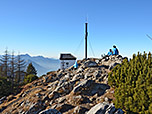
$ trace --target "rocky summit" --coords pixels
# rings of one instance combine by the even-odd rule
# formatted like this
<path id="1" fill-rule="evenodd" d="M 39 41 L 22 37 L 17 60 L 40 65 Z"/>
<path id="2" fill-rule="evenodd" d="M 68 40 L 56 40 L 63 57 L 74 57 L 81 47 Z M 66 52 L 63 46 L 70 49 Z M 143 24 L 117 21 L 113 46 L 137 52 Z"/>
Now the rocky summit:
<path id="1" fill-rule="evenodd" d="M 114 91 L 115 90 L 108 85 L 108 74 L 114 66 L 121 63 L 124 58 L 119 55 L 117 56 L 105 57 L 101 59 L 92 58 L 87 60 L 79 60 L 77 69 L 73 68 L 73 66 L 67 69 L 55 71 L 32 82 L 24 86 L 21 92 L 15 96 L 11 95 L 7 97 L 0 98 L 0 112 L 3 114 L 123 114 L 124 112 L 120 109 L 116 109 L 112 102 Z"/>

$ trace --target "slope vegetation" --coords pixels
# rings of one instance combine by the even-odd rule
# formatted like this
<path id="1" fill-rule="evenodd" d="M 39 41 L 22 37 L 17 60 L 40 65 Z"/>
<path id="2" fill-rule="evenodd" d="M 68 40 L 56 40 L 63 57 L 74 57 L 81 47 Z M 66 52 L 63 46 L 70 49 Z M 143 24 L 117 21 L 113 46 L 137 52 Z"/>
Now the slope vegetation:
<path id="1" fill-rule="evenodd" d="M 116 98 L 115 103 L 116 107 L 119 107 L 125 110 L 126 110 L 127 113 L 132 113 L 139 114 L 137 113 L 146 114 L 152 114 L 152 56 L 150 52 L 148 55 L 145 53 L 143 54 L 139 53 L 136 55 L 134 54 L 132 59 L 129 62 L 126 58 L 122 63 L 122 64 L 116 66 L 109 75 L 109 83 L 110 85 L 115 87 L 115 96 Z"/>

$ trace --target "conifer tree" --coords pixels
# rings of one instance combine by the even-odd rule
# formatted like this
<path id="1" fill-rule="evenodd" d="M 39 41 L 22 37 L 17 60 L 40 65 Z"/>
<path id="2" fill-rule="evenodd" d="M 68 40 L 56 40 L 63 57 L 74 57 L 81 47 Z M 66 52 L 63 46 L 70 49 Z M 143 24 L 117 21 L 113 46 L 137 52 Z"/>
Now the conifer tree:
<path id="1" fill-rule="evenodd" d="M 16 70 L 15 75 L 17 86 L 17 91 L 19 91 L 19 85 L 23 79 L 24 79 L 25 73 L 25 62 L 21 57 L 18 53 L 18 55 L 16 59 Z M 22 80 L 21 79 L 22 77 Z"/>
<path id="2" fill-rule="evenodd" d="M 4 56 L 3 54 L 0 60 L 1 64 L 2 72 L 1 71 L 2 75 L 3 76 L 9 78 L 9 64 L 8 66 L 9 62 L 9 58 L 8 51 L 6 48 L 5 52 Z"/>
<path id="3" fill-rule="evenodd" d="M 10 63 L 10 72 L 11 84 L 12 92 L 14 88 L 14 86 L 15 75 L 16 65 L 15 60 L 14 51 L 13 51 L 11 56 Z"/>
<path id="4" fill-rule="evenodd" d="M 29 74 L 37 75 L 37 72 L 35 68 L 32 64 L 33 63 L 30 63 L 27 68 L 26 73 L 26 75 L 31 75 Z"/>
<path id="5" fill-rule="evenodd" d="M 33 63 L 30 63 L 27 68 L 26 73 L 26 75 L 24 79 L 24 83 L 29 83 L 39 78 L 36 76 L 37 74 L 37 72 L 35 68 L 32 64 Z"/>
<path id="6" fill-rule="evenodd" d="M 3 77 L 3 67 L 1 63 L 0 64 L 0 77 Z"/>

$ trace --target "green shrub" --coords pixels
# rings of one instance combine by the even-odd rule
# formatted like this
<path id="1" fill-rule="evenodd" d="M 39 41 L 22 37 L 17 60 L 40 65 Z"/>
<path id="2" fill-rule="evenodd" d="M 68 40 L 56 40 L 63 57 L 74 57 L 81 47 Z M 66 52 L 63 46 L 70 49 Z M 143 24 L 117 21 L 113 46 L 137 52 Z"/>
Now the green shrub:
<path id="1" fill-rule="evenodd" d="M 33 74 L 31 74 L 26 76 L 25 75 L 24 82 L 25 83 L 29 83 L 39 78 L 35 75 Z"/>
<path id="2" fill-rule="evenodd" d="M 116 66 L 109 75 L 108 80 L 109 85 L 113 86 L 115 89 L 115 96 L 116 100 L 114 102 L 116 107 L 125 110 L 128 114 L 133 113 L 145 113 L 149 114 L 151 113 L 152 105 L 152 56 L 150 52 L 149 52 L 148 56 L 144 51 L 144 54 L 142 54 L 138 52 L 138 54 L 136 55 L 134 54 L 132 58 L 129 62 L 128 59 L 124 59 L 122 63 L 122 64 Z"/>

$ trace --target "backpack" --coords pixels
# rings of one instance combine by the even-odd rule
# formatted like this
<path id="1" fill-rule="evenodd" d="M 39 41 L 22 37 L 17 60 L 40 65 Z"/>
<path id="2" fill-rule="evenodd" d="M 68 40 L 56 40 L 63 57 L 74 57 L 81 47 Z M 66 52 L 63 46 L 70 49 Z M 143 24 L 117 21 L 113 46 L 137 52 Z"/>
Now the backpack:
<path id="1" fill-rule="evenodd" d="M 119 52 L 117 48 L 116 49 L 116 55 L 119 55 Z"/>

